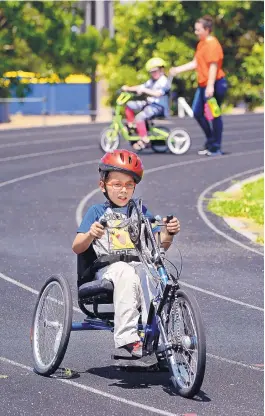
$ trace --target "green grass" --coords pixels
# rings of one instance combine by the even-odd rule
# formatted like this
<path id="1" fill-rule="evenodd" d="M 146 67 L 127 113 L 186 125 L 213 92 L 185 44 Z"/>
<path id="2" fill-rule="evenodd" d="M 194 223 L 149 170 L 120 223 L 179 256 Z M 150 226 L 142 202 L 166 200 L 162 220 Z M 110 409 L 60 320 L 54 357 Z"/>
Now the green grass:
<path id="1" fill-rule="evenodd" d="M 254 182 L 250 183 L 243 186 L 241 192 L 237 192 L 233 194 L 226 192 L 216 192 L 213 196 L 208 205 L 208 209 L 212 212 L 219 216 L 238 217 L 242 217 L 247 218 L 252 220 L 258 224 L 263 225 L 264 223 L 264 177 Z"/>

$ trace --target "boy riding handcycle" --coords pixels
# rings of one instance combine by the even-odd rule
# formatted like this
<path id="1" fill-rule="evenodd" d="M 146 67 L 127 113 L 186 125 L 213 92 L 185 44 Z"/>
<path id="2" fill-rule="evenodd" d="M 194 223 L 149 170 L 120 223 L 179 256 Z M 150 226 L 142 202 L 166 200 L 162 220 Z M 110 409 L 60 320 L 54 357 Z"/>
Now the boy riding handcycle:
<path id="1" fill-rule="evenodd" d="M 124 85 L 116 101 L 115 113 L 111 125 L 101 133 L 100 144 L 102 151 L 107 152 L 119 148 L 120 138 L 122 137 L 131 144 L 135 151 L 140 151 L 147 147 L 151 147 L 154 152 L 163 153 L 169 149 L 171 153 L 179 155 L 186 153 L 189 149 L 191 142 L 189 134 L 183 129 L 176 128 L 171 131 L 166 126 L 154 125 L 153 119 L 166 119 L 169 115 L 169 98 L 171 83 L 164 73 L 165 61 L 160 58 L 152 58 L 146 64 L 146 70 L 150 75 L 150 79 L 143 84 L 139 85 L 131 86 Z M 125 111 L 126 122 L 123 122 L 122 115 L 122 109 L 125 105 Z"/>
<path id="2" fill-rule="evenodd" d="M 73 243 L 73 250 L 78 256 L 78 299 L 80 308 L 87 316 L 83 323 L 72 323 L 71 294 L 66 280 L 58 276 L 51 277 L 45 284 L 39 295 L 34 314 L 32 333 L 32 345 L 36 371 L 43 375 L 50 375 L 58 368 L 64 356 L 68 343 L 71 330 L 98 329 L 110 330 L 114 332 L 115 346 L 119 354 L 114 355 L 115 360 L 126 366 L 149 366 L 166 359 L 174 388 L 184 397 L 193 397 L 199 390 L 203 381 L 205 366 L 205 336 L 196 300 L 189 294 L 180 289 L 178 280 L 179 274 L 177 270 L 170 272 L 164 252 L 171 246 L 174 237 L 180 230 L 179 220 L 171 215 L 164 219 L 154 218 L 140 200 L 136 201 L 132 198 L 136 185 L 141 181 L 143 174 L 143 166 L 141 160 L 135 153 L 124 150 L 116 150 L 102 157 L 99 167 L 100 175 L 100 187 L 107 199 L 106 203 L 94 205 L 89 208 L 79 228 L 78 233 Z M 107 313 L 98 312 L 98 305 L 114 302 L 114 323 Z M 45 345 L 43 335 L 45 331 L 49 332 L 50 347 Z M 93 304 L 93 314 L 85 307 Z M 49 318 L 49 305 L 53 312 Z M 61 311 L 57 314 L 53 311 L 57 308 Z M 61 298 L 55 294 L 60 293 Z"/>

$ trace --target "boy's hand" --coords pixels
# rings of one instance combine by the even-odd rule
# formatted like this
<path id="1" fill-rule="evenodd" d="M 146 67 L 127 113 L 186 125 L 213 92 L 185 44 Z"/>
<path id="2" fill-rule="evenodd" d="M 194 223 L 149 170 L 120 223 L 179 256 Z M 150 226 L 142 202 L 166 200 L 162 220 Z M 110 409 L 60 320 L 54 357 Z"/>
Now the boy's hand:
<path id="1" fill-rule="evenodd" d="M 140 95 L 144 93 L 145 89 L 143 86 L 139 86 L 136 91 L 137 95 Z"/>
<path id="2" fill-rule="evenodd" d="M 102 225 L 98 222 L 94 222 L 91 227 L 89 231 L 91 236 L 94 238 L 100 239 L 104 234 L 105 231 L 103 225 Z"/>
<path id="3" fill-rule="evenodd" d="M 123 85 L 121 88 L 122 91 L 127 91 L 128 90 L 128 86 L 127 85 Z"/>
<path id="4" fill-rule="evenodd" d="M 179 220 L 175 217 L 172 217 L 174 218 L 170 220 L 168 224 L 167 222 L 167 218 L 163 218 L 163 221 L 166 225 L 166 229 L 168 233 L 177 234 L 180 230 L 180 224 Z"/>

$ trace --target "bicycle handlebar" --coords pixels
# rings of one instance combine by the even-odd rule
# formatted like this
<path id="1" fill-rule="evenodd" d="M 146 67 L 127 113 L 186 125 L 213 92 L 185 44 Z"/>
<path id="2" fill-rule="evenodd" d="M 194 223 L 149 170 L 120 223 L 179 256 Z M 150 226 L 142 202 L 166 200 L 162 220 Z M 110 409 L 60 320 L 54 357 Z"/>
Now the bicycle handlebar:
<path id="1" fill-rule="evenodd" d="M 98 222 L 105 228 L 107 228 L 107 220 L 103 218 Z"/>
<path id="2" fill-rule="evenodd" d="M 167 217 L 166 224 L 160 221 L 162 220 L 161 216 L 157 215 L 156 216 L 152 218 L 148 218 L 151 224 L 156 223 L 158 224 L 156 225 L 162 227 L 162 226 L 166 227 L 167 224 L 173 219 L 173 215 L 167 215 Z M 98 222 L 105 228 L 113 228 L 107 226 L 107 220 L 103 218 Z M 170 233 L 168 234 L 172 235 L 174 234 Z M 125 226 L 128 225 L 127 223 Z"/>

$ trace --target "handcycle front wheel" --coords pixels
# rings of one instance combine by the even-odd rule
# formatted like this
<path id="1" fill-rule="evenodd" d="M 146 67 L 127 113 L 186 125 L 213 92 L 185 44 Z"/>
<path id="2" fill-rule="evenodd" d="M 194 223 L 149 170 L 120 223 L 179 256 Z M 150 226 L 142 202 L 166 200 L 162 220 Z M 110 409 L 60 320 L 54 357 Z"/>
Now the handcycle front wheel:
<path id="1" fill-rule="evenodd" d="M 34 309 L 31 333 L 31 341 L 34 364 L 34 369 L 39 375 L 48 376 L 54 373 L 60 365 L 64 357 L 68 344 L 71 331 L 73 309 L 71 291 L 67 280 L 59 275 L 52 275 L 45 283 L 40 292 Z"/>
<path id="2" fill-rule="evenodd" d="M 104 152 L 108 152 L 114 150 L 115 150 L 119 147 L 120 141 L 120 136 L 115 129 L 111 127 L 107 127 L 101 132 L 100 141 L 100 147 Z"/>
<path id="3" fill-rule="evenodd" d="M 138 245 L 140 240 L 141 234 L 141 216 L 138 208 L 134 200 L 132 199 L 131 199 L 128 204 L 127 211 L 127 218 L 131 220 L 131 224 L 128 225 L 128 231 L 130 238 L 133 243 L 133 244 Z"/>
<path id="4" fill-rule="evenodd" d="M 187 152 L 189 149 L 191 145 L 191 140 L 190 136 L 186 130 L 176 128 L 171 131 L 167 139 L 167 145 L 170 152 L 177 155 L 181 155 Z"/>
<path id="5" fill-rule="evenodd" d="M 186 398 L 192 398 L 199 392 L 204 378 L 206 362 L 206 339 L 200 311 L 196 300 L 194 296 L 188 292 L 178 289 L 177 292 L 177 303 L 175 299 L 170 306 L 169 317 L 168 321 L 165 326 L 166 333 L 168 341 L 172 346 L 172 355 L 168 359 L 168 364 L 171 375 L 171 381 L 178 394 Z"/>

